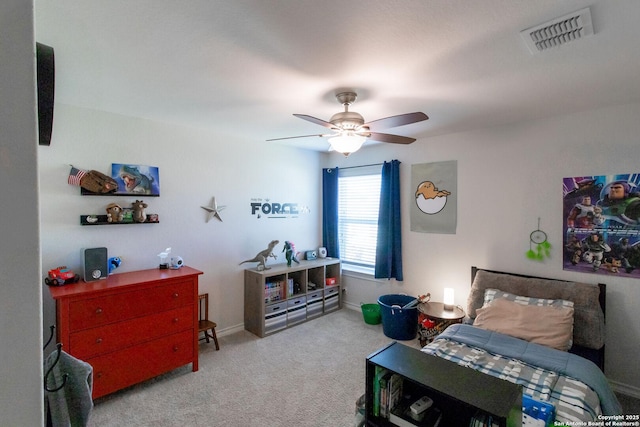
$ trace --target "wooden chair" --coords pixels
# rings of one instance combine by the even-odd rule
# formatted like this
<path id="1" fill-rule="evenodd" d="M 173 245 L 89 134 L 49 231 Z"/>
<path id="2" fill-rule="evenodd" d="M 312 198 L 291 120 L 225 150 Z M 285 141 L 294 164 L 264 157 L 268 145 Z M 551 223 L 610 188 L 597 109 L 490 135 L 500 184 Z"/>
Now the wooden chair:
<path id="1" fill-rule="evenodd" d="M 208 293 L 206 293 L 198 296 L 199 308 L 199 333 L 204 331 L 204 337 L 198 339 L 201 340 L 205 339 L 208 344 L 212 337 L 215 343 L 216 350 L 219 350 L 219 345 L 216 334 L 215 329 L 218 325 L 216 323 L 209 320 L 208 317 L 209 306 L 208 305 Z M 211 333 L 208 333 L 210 329 Z"/>

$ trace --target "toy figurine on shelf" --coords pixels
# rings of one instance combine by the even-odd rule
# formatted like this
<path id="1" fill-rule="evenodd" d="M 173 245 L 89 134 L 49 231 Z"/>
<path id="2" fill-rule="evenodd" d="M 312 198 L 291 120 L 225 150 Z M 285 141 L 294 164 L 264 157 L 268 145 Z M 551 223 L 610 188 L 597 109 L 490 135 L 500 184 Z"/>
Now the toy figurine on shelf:
<path id="1" fill-rule="evenodd" d="M 285 256 L 287 261 L 287 266 L 291 267 L 293 261 L 299 264 L 299 261 L 296 256 L 295 247 L 294 243 L 289 241 L 285 241 L 284 243 L 283 252 L 285 252 Z"/>
<path id="2" fill-rule="evenodd" d="M 145 210 L 148 206 L 148 205 L 141 200 L 137 200 L 132 204 L 133 214 L 133 219 L 135 222 L 142 223 L 146 221 L 147 217 Z"/>
<path id="3" fill-rule="evenodd" d="M 110 257 L 108 260 L 108 274 L 112 274 L 113 271 L 119 267 L 120 267 L 122 261 L 120 257 Z"/>
<path id="4" fill-rule="evenodd" d="M 60 286 L 71 283 L 75 283 L 80 280 L 80 276 L 73 271 L 65 266 L 59 266 L 58 268 L 52 269 L 48 271 L 48 275 L 45 279 L 45 284 L 49 286 Z"/>
<path id="5" fill-rule="evenodd" d="M 162 252 L 157 255 L 160 259 L 159 269 L 168 269 L 169 267 L 169 263 L 167 262 L 167 258 L 171 252 L 171 247 L 168 247 Z"/>
<path id="6" fill-rule="evenodd" d="M 116 222 L 114 223 L 122 222 L 124 218 L 124 212 L 122 208 L 116 203 L 111 203 L 106 208 L 107 216 L 107 220 L 109 223 Z"/>
<path id="7" fill-rule="evenodd" d="M 277 259 L 277 255 L 273 254 L 273 250 L 280 240 L 272 240 L 268 246 L 265 250 L 259 252 L 254 258 L 243 261 L 238 265 L 248 262 L 258 262 L 257 269 L 260 271 L 270 269 L 270 267 L 266 267 L 266 262 L 269 257 L 274 257 L 272 258 Z"/>

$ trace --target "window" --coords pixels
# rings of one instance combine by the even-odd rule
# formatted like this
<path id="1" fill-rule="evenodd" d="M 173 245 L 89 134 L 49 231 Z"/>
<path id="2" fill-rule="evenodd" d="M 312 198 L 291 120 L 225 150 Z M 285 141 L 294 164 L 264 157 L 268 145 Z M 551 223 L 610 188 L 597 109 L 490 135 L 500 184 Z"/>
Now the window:
<path id="1" fill-rule="evenodd" d="M 341 261 L 344 269 L 357 271 L 373 275 L 375 267 L 379 204 L 381 181 L 381 166 L 377 166 L 340 169 L 338 181 L 338 229 Z"/>

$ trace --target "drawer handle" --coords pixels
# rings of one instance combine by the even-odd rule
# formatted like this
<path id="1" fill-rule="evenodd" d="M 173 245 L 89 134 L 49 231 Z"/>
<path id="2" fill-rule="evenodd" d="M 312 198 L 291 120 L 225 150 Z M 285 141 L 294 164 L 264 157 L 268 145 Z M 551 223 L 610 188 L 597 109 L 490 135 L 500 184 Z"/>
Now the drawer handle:
<path id="1" fill-rule="evenodd" d="M 96 376 L 97 379 L 102 378 L 103 373 L 101 372 L 97 372 L 95 376 Z"/>
<path id="2" fill-rule="evenodd" d="M 174 324 L 177 324 L 179 322 L 179 318 L 174 318 L 173 321 Z"/>
<path id="3" fill-rule="evenodd" d="M 174 299 L 175 298 L 178 298 L 179 296 L 179 295 L 177 292 L 173 294 Z"/>
<path id="4" fill-rule="evenodd" d="M 102 338 L 97 338 L 96 340 L 96 344 L 101 344 L 103 340 Z"/>
<path id="5" fill-rule="evenodd" d="M 99 315 L 103 313 L 103 309 L 101 308 L 97 308 L 95 312 L 98 316 Z"/>
<path id="6" fill-rule="evenodd" d="M 173 350 L 174 352 L 178 352 L 179 348 L 176 344 L 173 348 Z"/>

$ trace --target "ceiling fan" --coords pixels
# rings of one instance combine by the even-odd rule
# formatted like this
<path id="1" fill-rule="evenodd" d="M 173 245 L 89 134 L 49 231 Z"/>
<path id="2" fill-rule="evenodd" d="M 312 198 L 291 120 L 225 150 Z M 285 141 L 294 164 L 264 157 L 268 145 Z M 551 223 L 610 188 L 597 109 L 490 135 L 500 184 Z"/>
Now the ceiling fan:
<path id="1" fill-rule="evenodd" d="M 355 102 L 358 95 L 354 92 L 347 91 L 336 94 L 336 98 L 344 107 L 344 111 L 334 114 L 328 122 L 308 115 L 300 114 L 293 114 L 295 116 L 330 129 L 334 133 L 306 135 L 271 139 L 266 141 L 281 140 L 316 136 L 329 138 L 329 143 L 334 150 L 342 153 L 346 156 L 358 150 L 367 139 L 388 143 L 403 144 L 410 144 L 416 139 L 403 136 L 376 132 L 381 129 L 401 126 L 427 120 L 428 116 L 421 112 L 408 113 L 384 118 L 365 123 L 364 118 L 357 112 L 349 111 L 349 106 Z"/>

